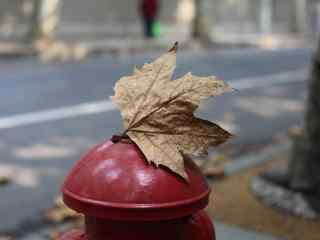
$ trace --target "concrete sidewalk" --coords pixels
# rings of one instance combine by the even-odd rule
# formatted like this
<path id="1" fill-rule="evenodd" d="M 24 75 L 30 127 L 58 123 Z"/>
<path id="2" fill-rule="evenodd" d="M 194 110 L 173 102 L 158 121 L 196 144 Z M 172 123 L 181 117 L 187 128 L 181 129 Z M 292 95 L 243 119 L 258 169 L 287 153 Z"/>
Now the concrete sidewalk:
<path id="1" fill-rule="evenodd" d="M 216 239 L 219 240 L 274 240 L 279 239 L 268 235 L 265 235 L 251 231 L 247 231 L 243 230 L 240 228 L 223 224 L 219 223 L 215 223 L 216 231 Z"/>
<path id="2" fill-rule="evenodd" d="M 62 42 L 64 46 L 63 49 L 55 50 L 60 52 L 63 51 L 67 52 L 74 48 L 81 49 L 86 52 L 86 55 L 94 54 L 107 53 L 115 54 L 122 53 L 132 53 L 146 51 L 154 51 L 166 49 L 176 41 L 180 42 L 180 47 L 185 48 L 195 47 L 195 43 L 190 38 L 189 30 L 182 26 L 174 26 L 163 24 L 161 36 L 152 40 L 143 38 L 142 31 L 140 24 L 135 24 L 125 25 L 119 24 L 116 26 L 112 24 L 89 25 L 69 23 L 64 23 L 57 31 L 51 42 L 58 43 L 60 47 Z M 23 41 L 22 27 L 17 26 L 17 34 L 7 37 L 0 33 L 0 56 L 23 56 L 38 55 L 40 50 L 37 44 L 30 43 Z"/>
<path id="3" fill-rule="evenodd" d="M 0 41 L 0 57 L 4 58 L 25 57 L 38 57 L 42 60 L 43 57 L 50 60 L 61 60 L 65 61 L 74 60 L 81 60 L 89 56 L 99 54 L 110 54 L 114 56 L 126 56 L 132 54 L 159 51 L 165 51 L 177 41 L 180 43 L 180 49 L 198 49 L 202 47 L 197 42 L 184 38 L 167 38 L 163 37 L 158 39 L 150 40 L 141 38 L 135 39 L 129 39 L 125 38 L 121 39 L 114 38 L 110 39 L 84 39 L 76 41 L 66 41 L 58 39 L 57 40 L 32 43 L 25 43 L 18 41 Z"/>
<path id="4" fill-rule="evenodd" d="M 253 46 L 270 49 L 279 48 L 297 48 L 315 46 L 317 42 L 316 39 L 300 36 L 302 35 L 285 33 L 279 34 L 275 34 L 269 33 L 271 34 L 249 33 L 241 33 L 222 31 L 216 30 L 212 35 L 214 38 L 216 43 L 222 43 L 231 45 L 244 46 Z"/>

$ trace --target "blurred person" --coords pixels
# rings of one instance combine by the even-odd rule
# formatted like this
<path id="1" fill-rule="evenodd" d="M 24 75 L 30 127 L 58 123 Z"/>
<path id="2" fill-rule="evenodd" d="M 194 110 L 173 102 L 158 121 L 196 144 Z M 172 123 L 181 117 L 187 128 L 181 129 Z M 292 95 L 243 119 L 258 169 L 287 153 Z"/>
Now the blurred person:
<path id="1" fill-rule="evenodd" d="M 146 38 L 151 38 L 155 37 L 153 31 L 154 23 L 155 25 L 159 12 L 159 1 L 157 0 L 141 0 L 140 5 L 140 11 L 142 18 L 143 22 L 144 32 Z"/>
<path id="2" fill-rule="evenodd" d="M 304 127 L 300 133 L 296 134 L 289 161 L 289 165 L 287 169 L 279 170 L 272 170 L 268 172 L 264 172 L 253 179 L 251 187 L 254 194 L 260 198 L 264 203 L 286 211 L 291 214 L 311 219 L 315 219 L 320 217 L 320 40 L 317 51 L 314 56 L 310 80 L 309 81 L 309 92 L 307 104 Z"/>

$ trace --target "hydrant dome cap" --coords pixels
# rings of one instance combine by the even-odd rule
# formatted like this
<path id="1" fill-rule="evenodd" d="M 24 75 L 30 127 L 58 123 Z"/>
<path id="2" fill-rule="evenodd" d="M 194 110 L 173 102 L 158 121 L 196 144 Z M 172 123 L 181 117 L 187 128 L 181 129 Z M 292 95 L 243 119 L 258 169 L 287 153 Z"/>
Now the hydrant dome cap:
<path id="1" fill-rule="evenodd" d="M 66 179 L 63 186 L 63 197 L 66 204 L 71 208 L 86 215 L 117 220 L 161 220 L 172 219 L 186 216 L 204 208 L 207 204 L 210 191 L 206 181 L 199 169 L 189 158 L 185 158 L 185 169 L 189 179 L 189 183 L 163 166 L 158 168 L 151 164 L 149 164 L 142 153 L 136 145 L 127 141 L 121 141 L 115 144 L 111 141 L 107 141 L 95 147 L 84 156 L 73 168 Z"/>

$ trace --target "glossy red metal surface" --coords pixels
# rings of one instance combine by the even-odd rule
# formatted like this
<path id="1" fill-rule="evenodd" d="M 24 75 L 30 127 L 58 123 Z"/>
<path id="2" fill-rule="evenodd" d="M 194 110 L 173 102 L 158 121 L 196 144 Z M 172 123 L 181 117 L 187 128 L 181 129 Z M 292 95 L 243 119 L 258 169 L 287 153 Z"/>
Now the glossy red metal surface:
<path id="1" fill-rule="evenodd" d="M 62 236 L 59 240 L 129 240 L 165 240 L 215 240 L 214 229 L 208 216 L 202 211 L 190 216 L 174 220 L 164 221 L 141 222 L 137 221 L 113 221 L 91 217 L 86 217 L 86 233 L 75 231 L 69 232 Z"/>
<path id="2" fill-rule="evenodd" d="M 88 240 L 88 239 L 85 234 L 84 231 L 78 230 L 74 230 L 70 231 L 62 235 L 57 239 L 59 240 Z"/>
<path id="3" fill-rule="evenodd" d="M 65 203 L 71 208 L 86 215 L 98 218 L 105 218 L 113 220 L 144 221 L 155 220 L 165 220 L 177 218 L 189 215 L 203 208 L 207 205 L 209 193 L 209 188 L 203 176 L 197 166 L 191 160 L 186 159 L 185 164 L 185 168 L 189 178 L 189 182 L 187 182 L 167 169 L 162 167 L 158 168 L 151 164 L 148 165 L 143 155 L 136 145 L 123 141 L 114 144 L 112 141 L 107 141 L 94 148 L 77 163 L 68 176 L 63 186 L 63 194 Z"/>

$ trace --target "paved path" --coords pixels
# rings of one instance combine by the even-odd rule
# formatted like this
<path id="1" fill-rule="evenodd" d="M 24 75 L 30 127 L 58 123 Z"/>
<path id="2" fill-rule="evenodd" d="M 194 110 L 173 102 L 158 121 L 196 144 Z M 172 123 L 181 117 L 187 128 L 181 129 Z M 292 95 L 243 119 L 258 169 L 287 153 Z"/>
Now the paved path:
<path id="1" fill-rule="evenodd" d="M 216 239 L 219 240 L 276 240 L 277 238 L 263 234 L 250 231 L 246 231 L 237 227 L 232 226 L 228 226 L 220 223 L 216 223 L 215 225 L 216 229 Z"/>

